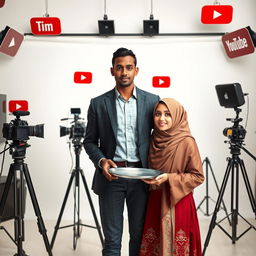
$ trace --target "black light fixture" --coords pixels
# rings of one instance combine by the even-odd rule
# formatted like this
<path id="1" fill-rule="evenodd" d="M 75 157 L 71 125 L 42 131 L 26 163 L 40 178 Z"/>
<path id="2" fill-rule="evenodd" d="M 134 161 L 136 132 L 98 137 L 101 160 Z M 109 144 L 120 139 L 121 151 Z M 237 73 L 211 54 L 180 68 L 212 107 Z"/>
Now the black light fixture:
<path id="1" fill-rule="evenodd" d="M 106 0 L 104 0 L 104 15 L 103 20 L 98 20 L 98 24 L 99 32 L 100 35 L 108 36 L 109 35 L 113 35 L 115 33 L 114 26 L 114 20 L 108 20 L 108 18 L 106 12 Z"/>
<path id="2" fill-rule="evenodd" d="M 158 34 L 159 34 L 159 20 L 154 20 L 153 11 L 153 0 L 151 0 L 151 10 L 150 19 L 148 20 L 143 20 L 143 34 L 148 36 L 152 36 Z"/>
<path id="3" fill-rule="evenodd" d="M 250 26 L 247 26 L 246 28 L 248 31 L 250 35 L 254 45 L 256 48 L 256 32 L 252 30 Z"/>
<path id="4" fill-rule="evenodd" d="M 220 105 L 225 107 L 226 108 L 233 108 L 241 106 L 245 103 L 244 95 L 245 95 L 242 90 L 241 85 L 238 83 L 233 83 L 229 84 L 225 84 L 217 85 L 215 87 L 219 101 Z"/>

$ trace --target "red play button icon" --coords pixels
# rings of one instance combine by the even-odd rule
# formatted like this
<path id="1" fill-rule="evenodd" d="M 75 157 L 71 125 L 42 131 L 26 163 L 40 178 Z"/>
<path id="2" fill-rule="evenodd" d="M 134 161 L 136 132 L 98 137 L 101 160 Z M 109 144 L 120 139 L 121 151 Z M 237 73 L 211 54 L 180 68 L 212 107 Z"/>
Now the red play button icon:
<path id="1" fill-rule="evenodd" d="M 92 73 L 90 72 L 75 72 L 74 75 L 74 82 L 77 83 L 84 84 L 88 84 L 92 82 Z"/>
<path id="2" fill-rule="evenodd" d="M 166 88 L 170 86 L 170 77 L 168 76 L 154 76 L 152 80 L 153 87 L 162 88 Z"/>
<path id="3" fill-rule="evenodd" d="M 9 112 L 20 111 L 28 111 L 28 102 L 25 100 L 12 100 L 10 101 L 9 102 Z"/>
<path id="4" fill-rule="evenodd" d="M 205 24 L 227 24 L 231 22 L 232 21 L 233 11 L 233 7 L 230 5 L 206 5 L 202 7 L 201 18 L 201 22 Z"/>

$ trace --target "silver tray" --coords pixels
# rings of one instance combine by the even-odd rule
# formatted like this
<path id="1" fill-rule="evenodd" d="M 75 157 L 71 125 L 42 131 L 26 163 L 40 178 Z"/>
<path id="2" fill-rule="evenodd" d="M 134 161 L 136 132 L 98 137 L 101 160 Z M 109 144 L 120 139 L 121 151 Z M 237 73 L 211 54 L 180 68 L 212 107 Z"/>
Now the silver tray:
<path id="1" fill-rule="evenodd" d="M 162 172 L 157 170 L 144 168 L 138 168 L 122 167 L 118 167 L 116 168 L 110 168 L 109 171 L 112 174 L 118 177 L 133 179 L 152 179 L 161 174 Z"/>

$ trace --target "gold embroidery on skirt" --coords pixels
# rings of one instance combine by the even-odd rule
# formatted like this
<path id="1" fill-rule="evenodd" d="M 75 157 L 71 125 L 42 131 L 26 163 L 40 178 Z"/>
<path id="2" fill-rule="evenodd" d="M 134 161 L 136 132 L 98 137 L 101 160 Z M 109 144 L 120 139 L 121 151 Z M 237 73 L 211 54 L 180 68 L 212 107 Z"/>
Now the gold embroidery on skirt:
<path id="1" fill-rule="evenodd" d="M 157 237 L 155 230 L 153 228 L 149 228 L 146 232 L 144 236 L 144 238 L 141 245 L 141 252 L 140 250 L 141 255 L 148 255 L 148 253 L 153 256 L 159 256 L 160 250 L 160 239 L 161 238 Z"/>
<path id="2" fill-rule="evenodd" d="M 187 237 L 185 232 L 184 231 L 180 229 L 177 233 L 175 237 L 174 244 L 174 256 L 189 256 L 189 243 L 190 245 L 189 237 Z"/>

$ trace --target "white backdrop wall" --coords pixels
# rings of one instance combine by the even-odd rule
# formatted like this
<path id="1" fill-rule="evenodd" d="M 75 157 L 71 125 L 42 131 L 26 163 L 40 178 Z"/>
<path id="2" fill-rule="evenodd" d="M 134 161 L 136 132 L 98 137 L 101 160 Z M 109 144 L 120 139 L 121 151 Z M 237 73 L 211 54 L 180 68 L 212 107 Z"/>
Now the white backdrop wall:
<path id="1" fill-rule="evenodd" d="M 226 57 L 220 37 L 155 37 L 151 38 L 139 37 L 111 37 L 107 38 L 95 37 L 40 37 L 26 36 L 15 58 L 0 54 L 1 94 L 7 94 L 7 100 L 27 100 L 29 104 L 30 116 L 24 118 L 31 125 L 45 123 L 45 139 L 31 137 L 28 143 L 32 145 L 27 150 L 26 159 L 44 219 L 57 219 L 70 176 L 71 161 L 66 137 L 59 138 L 59 125 L 70 126 L 70 124 L 61 122 L 60 119 L 68 116 L 71 107 L 80 107 L 82 112 L 81 116 L 86 117 L 90 99 L 113 88 L 114 80 L 110 73 L 112 53 L 119 47 L 126 47 L 133 50 L 137 55 L 140 71 L 135 81 L 139 88 L 158 94 L 162 97 L 174 97 L 184 105 L 188 112 L 191 129 L 200 149 L 202 160 L 208 155 L 220 186 L 227 165 L 226 157 L 230 156 L 228 145 L 223 143 L 226 138 L 222 134 L 223 129 L 232 125 L 226 118 L 235 116 L 234 110 L 219 107 L 214 85 L 237 82 L 241 83 L 243 91 L 250 94 L 250 110 L 245 143 L 248 150 L 254 154 L 256 153 L 255 141 L 256 123 L 254 115 L 255 108 L 256 82 L 255 72 L 256 64 L 255 54 L 249 55 L 231 60 Z M 221 1 L 221 3 L 234 5 L 234 17 L 232 23 L 225 25 L 203 25 L 200 21 L 200 12 L 203 5 L 212 4 L 214 1 L 174 1 L 160 0 L 154 2 L 154 17 L 160 20 L 160 32 L 229 32 L 250 25 L 255 30 L 256 20 L 255 16 L 256 2 L 252 0 Z M 49 5 L 49 13 L 62 19 L 62 33 L 97 33 L 97 20 L 103 18 L 103 1 L 91 1 L 75 0 L 72 4 L 67 0 L 50 0 Z M 115 19 L 116 33 L 142 33 L 142 19 L 148 19 L 150 12 L 150 1 L 133 1 L 125 2 L 114 0 L 108 1 L 107 12 L 110 19 Z M 0 9 L 0 24 L 3 29 L 6 24 L 23 33 L 30 32 L 29 21 L 31 17 L 41 17 L 45 12 L 43 0 L 30 0 L 22 1 L 6 0 L 5 7 Z M 240 212 L 247 217 L 254 217 L 243 183 L 241 181 L 240 196 Z M 83 149 L 81 156 L 81 166 L 85 173 L 89 188 L 91 185 L 94 168 Z M 93 83 L 80 85 L 73 82 L 74 71 L 87 71 L 93 73 Z M 253 190 L 255 190 L 255 162 L 243 152 L 242 155 Z M 160 89 L 152 87 L 152 76 L 171 76 L 171 88 Z M 81 216 L 86 219 L 92 219 L 89 204 L 81 185 Z M 71 192 L 63 219 L 73 219 L 73 203 Z M 194 191 L 197 204 L 201 201 L 206 193 L 204 185 Z M 27 201 L 26 218 L 35 219 L 30 197 Z M 217 193 L 213 180 L 209 179 L 211 198 L 217 198 Z M 4 169 L 4 175 L 8 172 L 11 156 L 7 154 Z M 224 198 L 228 207 L 230 204 L 230 189 L 228 188 Z M 247 105 L 242 106 L 241 118 L 246 119 Z M 94 204 L 98 211 L 97 197 L 91 192 Z M 13 118 L 9 115 L 8 122 Z"/>

